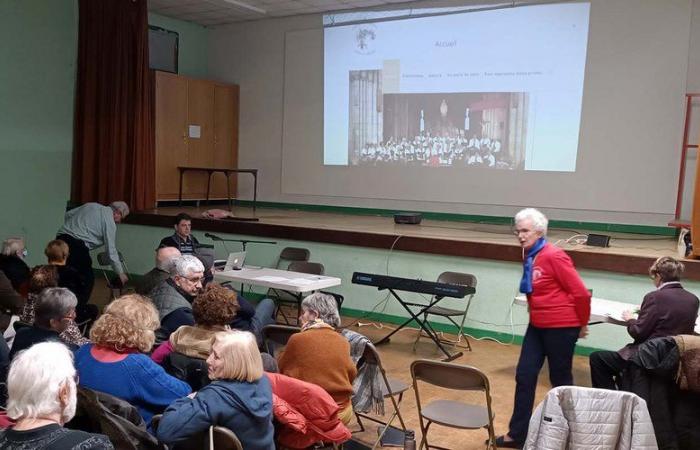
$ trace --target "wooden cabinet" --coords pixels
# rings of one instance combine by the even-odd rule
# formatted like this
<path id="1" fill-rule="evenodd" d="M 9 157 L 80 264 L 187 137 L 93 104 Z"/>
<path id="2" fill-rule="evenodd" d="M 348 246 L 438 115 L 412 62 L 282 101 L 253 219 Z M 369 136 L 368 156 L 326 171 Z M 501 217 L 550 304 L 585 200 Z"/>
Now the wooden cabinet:
<path id="1" fill-rule="evenodd" d="M 238 149 L 238 118 L 239 90 L 238 86 L 203 80 L 194 79 L 164 72 L 156 72 L 156 200 L 173 200 L 178 198 L 179 178 L 178 166 L 195 166 L 225 168 L 236 168 Z M 183 186 L 183 199 L 204 199 L 206 194 L 207 180 L 206 174 L 189 172 L 185 175 Z M 225 176 L 220 173 L 212 175 L 211 199 L 226 198 L 227 192 Z M 236 187 L 236 178 L 231 176 L 231 193 L 235 197 Z"/>

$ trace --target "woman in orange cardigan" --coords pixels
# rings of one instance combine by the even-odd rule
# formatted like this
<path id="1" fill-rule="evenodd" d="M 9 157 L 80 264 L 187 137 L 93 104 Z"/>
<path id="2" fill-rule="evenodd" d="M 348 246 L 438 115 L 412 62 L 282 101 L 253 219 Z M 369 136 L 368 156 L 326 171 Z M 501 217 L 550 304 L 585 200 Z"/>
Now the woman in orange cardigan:
<path id="1" fill-rule="evenodd" d="M 329 294 L 315 293 L 306 297 L 301 303 L 302 313 L 300 317 L 302 331 L 292 336 L 278 361 L 280 372 L 285 375 L 321 386 L 331 395 L 341 409 L 337 416 L 346 424 L 353 418 L 351 398 L 353 392 L 352 383 L 357 374 L 356 368 L 350 356 L 350 349 L 348 340 L 335 330 L 341 323 L 335 299 Z"/>

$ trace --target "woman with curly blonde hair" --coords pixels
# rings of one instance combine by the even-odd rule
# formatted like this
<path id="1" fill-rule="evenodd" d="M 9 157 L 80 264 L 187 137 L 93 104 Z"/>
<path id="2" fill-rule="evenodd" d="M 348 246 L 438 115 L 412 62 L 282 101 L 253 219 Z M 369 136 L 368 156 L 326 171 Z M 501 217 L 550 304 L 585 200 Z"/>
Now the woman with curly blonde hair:
<path id="1" fill-rule="evenodd" d="M 75 361 L 80 378 L 80 385 L 95 390 L 111 394 L 128 402 L 137 407 L 145 421 L 149 423 L 153 415 L 159 413 L 173 401 L 189 394 L 191 390 L 187 384 L 167 374 L 164 369 L 155 363 L 144 353 L 150 351 L 155 341 L 155 330 L 159 327 L 158 312 L 148 299 L 136 294 L 129 294 L 116 299 L 107 306 L 103 314 L 95 323 L 90 333 L 93 344 L 84 345 L 76 352 Z"/>

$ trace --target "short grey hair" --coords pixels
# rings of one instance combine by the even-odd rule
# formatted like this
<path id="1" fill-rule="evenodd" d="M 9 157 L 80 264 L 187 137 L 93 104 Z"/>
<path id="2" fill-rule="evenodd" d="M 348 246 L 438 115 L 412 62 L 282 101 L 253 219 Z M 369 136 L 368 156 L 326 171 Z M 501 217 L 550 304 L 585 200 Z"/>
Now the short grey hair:
<path id="1" fill-rule="evenodd" d="M 130 211 L 129 207 L 127 203 L 123 201 L 115 201 L 110 204 L 110 207 L 114 210 L 119 211 L 121 214 L 122 218 L 126 218 L 129 215 Z"/>
<path id="2" fill-rule="evenodd" d="M 172 276 L 176 276 L 187 277 L 196 272 L 204 272 L 204 267 L 202 263 L 196 256 L 187 254 L 181 256 L 175 260 L 171 273 Z"/>
<path id="3" fill-rule="evenodd" d="M 514 220 L 516 225 L 524 220 L 530 219 L 532 222 L 535 231 L 539 232 L 543 235 L 547 235 L 548 221 L 546 216 L 538 210 L 534 208 L 525 208 L 518 212 L 515 216 Z"/>
<path id="4" fill-rule="evenodd" d="M 300 307 L 316 313 L 321 320 L 335 328 L 337 328 L 341 325 L 341 321 L 335 298 L 331 295 L 318 292 L 310 295 L 304 298 Z"/>
<path id="5" fill-rule="evenodd" d="M 44 417 L 63 412 L 72 417 L 75 406 L 76 386 L 75 379 L 76 371 L 74 366 L 72 353 L 64 344 L 57 342 L 42 342 L 34 345 L 28 349 L 20 352 L 15 356 L 11 364 L 7 380 L 8 397 L 7 408 L 7 415 L 13 419 L 32 419 L 40 417 Z M 59 398 L 59 390 L 67 383 L 71 396 L 67 409 L 74 409 L 67 414 L 63 411 Z"/>
<path id="6" fill-rule="evenodd" d="M 21 237 L 12 237 L 3 241 L 2 248 L 2 255 L 10 256 L 15 254 L 19 251 L 25 248 L 25 240 Z"/>
<path id="7" fill-rule="evenodd" d="M 177 259 L 182 256 L 179 250 L 175 247 L 162 247 L 156 250 L 156 267 L 161 270 L 170 273 L 172 270 Z"/>
<path id="8" fill-rule="evenodd" d="M 42 327 L 48 328 L 51 319 L 59 320 L 65 318 L 77 305 L 77 299 L 74 293 L 66 288 L 53 287 L 44 289 L 41 293 L 35 307 L 35 324 Z"/>

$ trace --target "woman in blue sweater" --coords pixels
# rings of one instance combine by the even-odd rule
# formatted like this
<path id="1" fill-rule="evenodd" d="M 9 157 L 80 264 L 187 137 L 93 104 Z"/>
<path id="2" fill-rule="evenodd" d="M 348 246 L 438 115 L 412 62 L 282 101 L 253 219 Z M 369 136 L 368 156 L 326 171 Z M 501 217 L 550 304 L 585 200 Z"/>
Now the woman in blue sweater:
<path id="1" fill-rule="evenodd" d="M 187 398 L 177 400 L 166 409 L 158 426 L 156 434 L 159 440 L 170 445 L 186 439 L 205 431 L 212 425 L 226 427 L 235 433 L 246 450 L 274 450 L 272 417 L 273 409 L 271 384 L 263 372 L 262 362 L 255 338 L 250 332 L 233 330 L 217 333 L 213 341 L 211 353 L 207 360 L 209 377 L 213 382 Z"/>
<path id="2" fill-rule="evenodd" d="M 75 364 L 79 374 L 81 386 L 107 393 L 124 400 L 137 407 L 145 422 L 149 423 L 153 415 L 161 412 L 176 399 L 187 396 L 191 391 L 189 385 L 166 373 L 162 367 L 158 365 L 142 352 L 149 352 L 155 340 L 154 330 L 159 327 L 158 312 L 149 300 L 137 294 L 129 294 L 116 299 L 107 306 L 103 314 L 95 323 L 89 334 L 93 344 L 86 344 L 77 350 L 75 356 Z"/>

